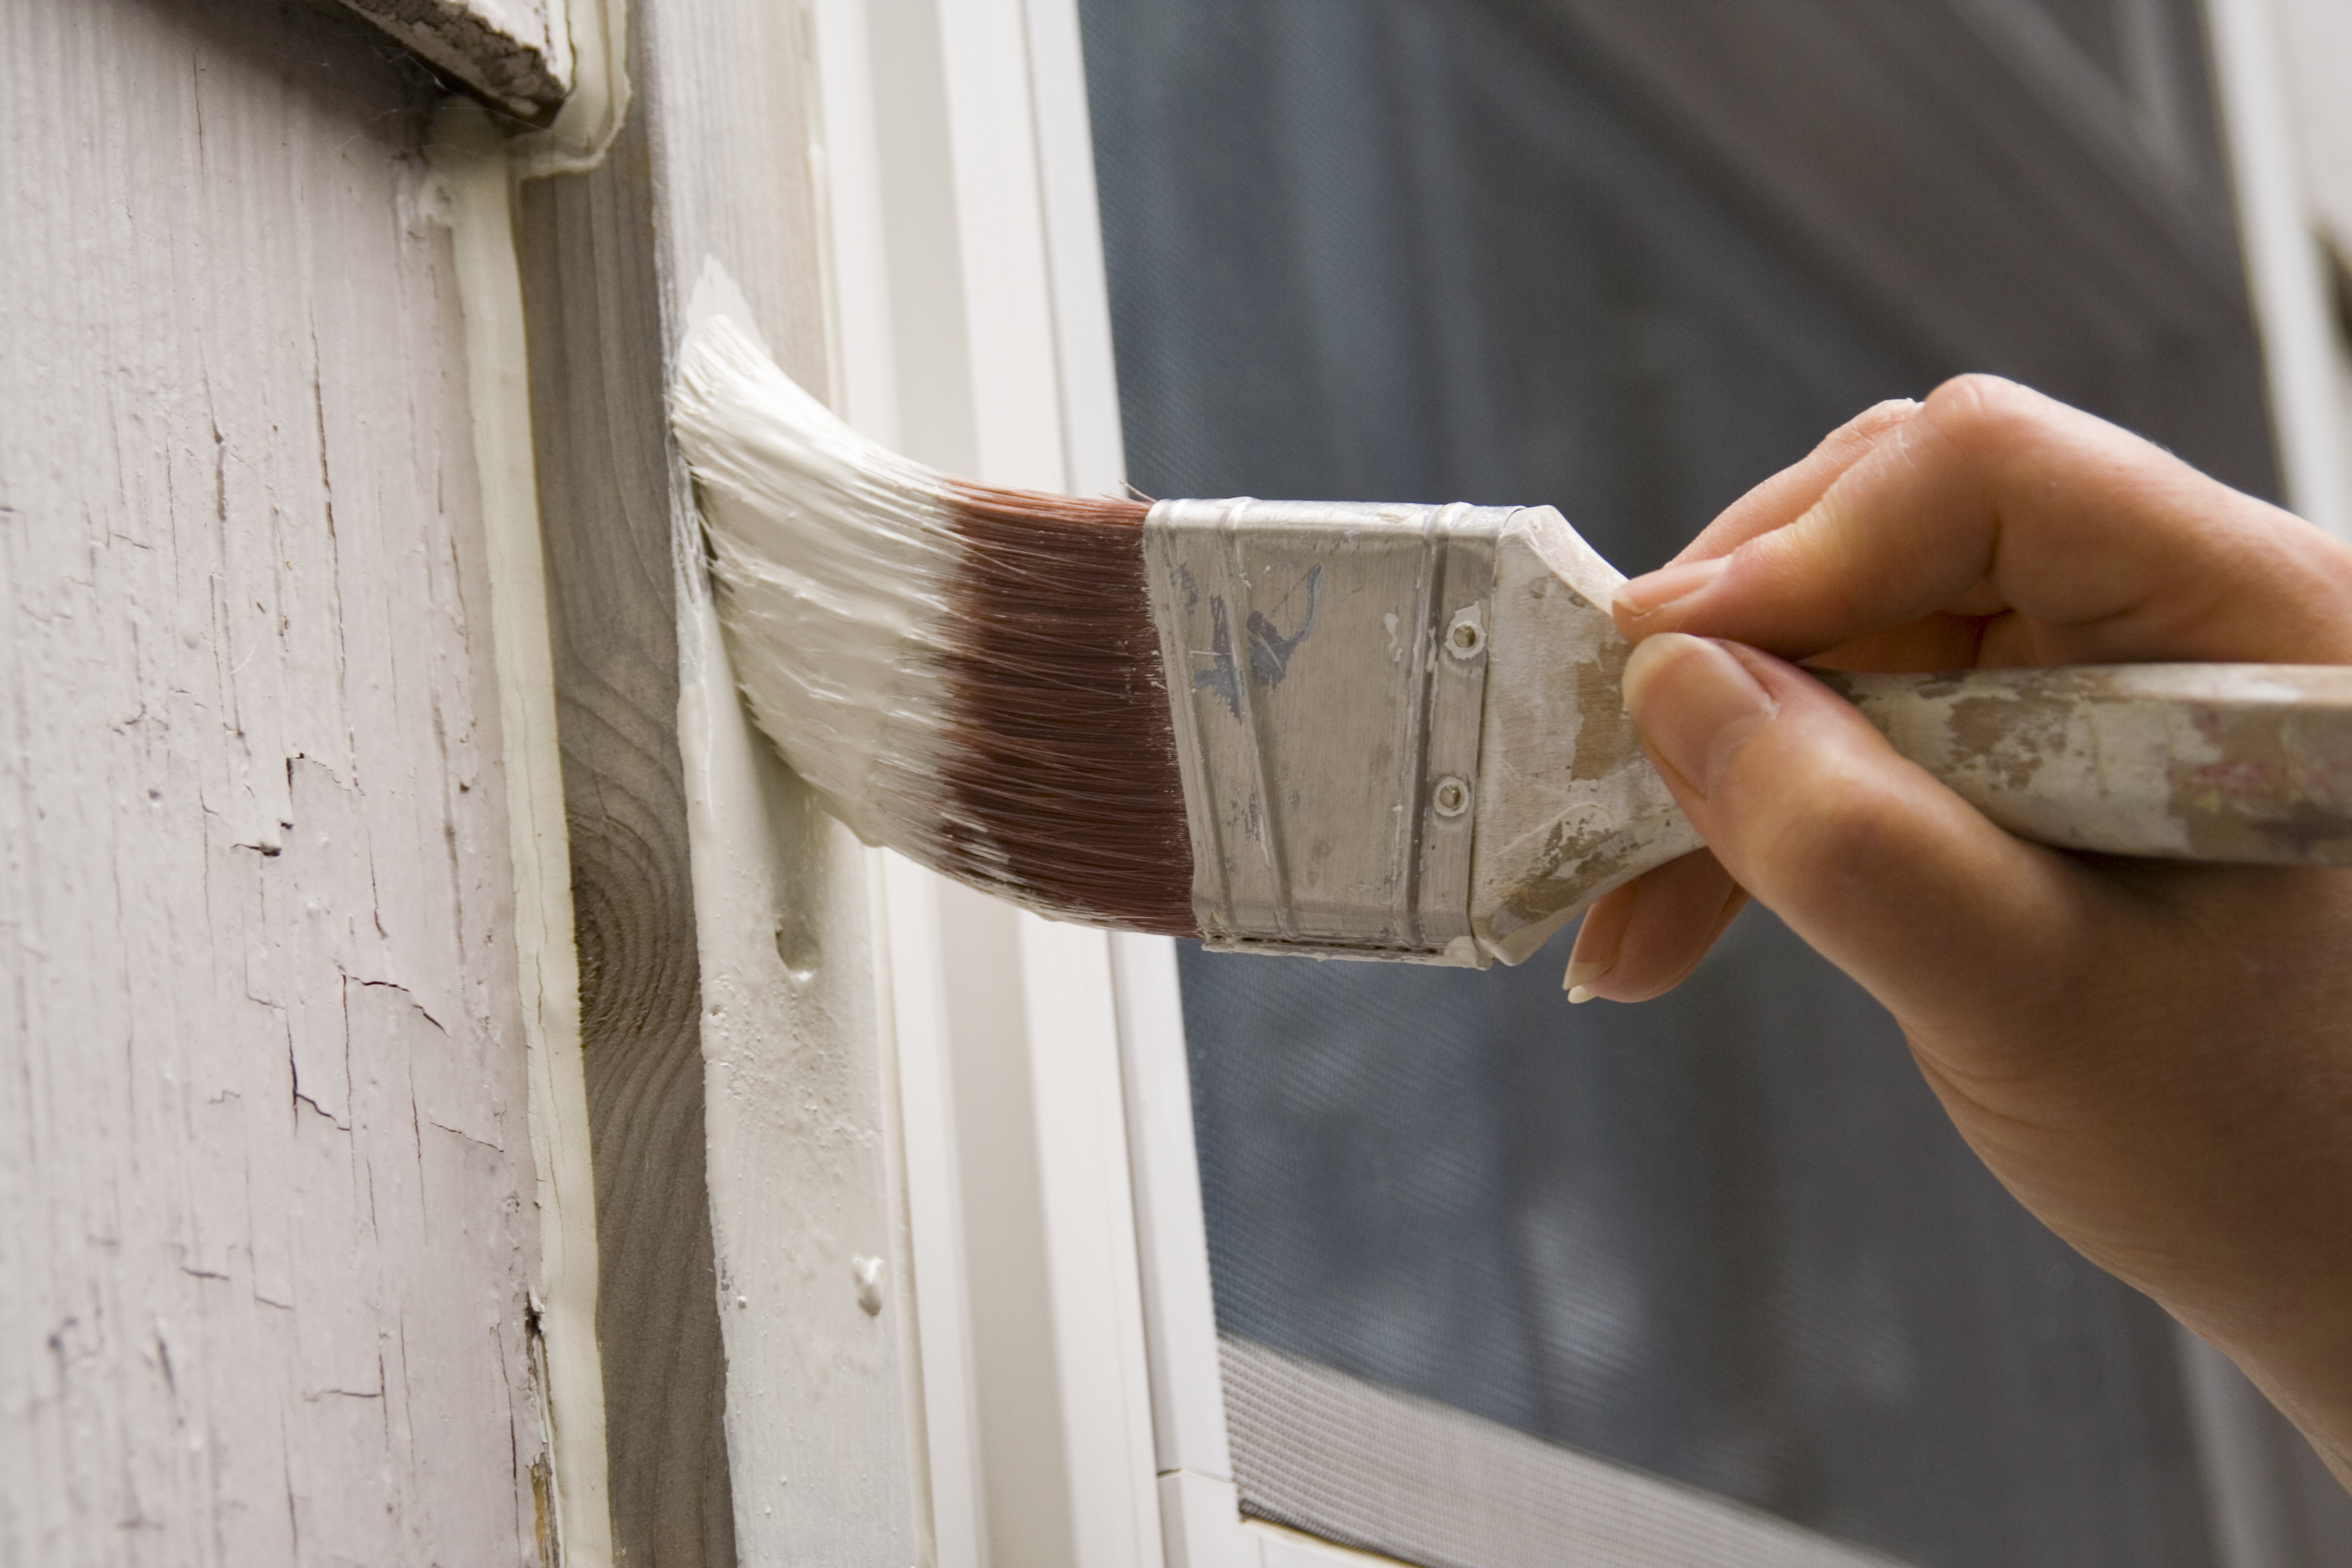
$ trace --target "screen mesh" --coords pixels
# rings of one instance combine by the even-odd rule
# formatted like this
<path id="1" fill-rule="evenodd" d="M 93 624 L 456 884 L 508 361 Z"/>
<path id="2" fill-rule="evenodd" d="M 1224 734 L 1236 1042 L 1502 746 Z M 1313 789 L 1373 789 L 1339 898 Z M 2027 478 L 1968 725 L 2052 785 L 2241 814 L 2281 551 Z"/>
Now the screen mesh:
<path id="1" fill-rule="evenodd" d="M 1754 1505 L 1841 1539 L 1938 1566 L 2203 1564 L 2210 1560 L 2168 1324 L 2142 1300 L 2084 1264 L 2015 1206 L 1959 1145 L 1876 1006 L 1761 912 L 1742 918 L 1717 955 L 1676 994 L 1638 1008 L 1564 1005 L 1556 948 L 1522 969 L 1482 973 L 1183 952 L 1181 963 L 1215 1305 L 1224 1334 Z M 1237 1454 L 1245 1500 L 1280 1518 L 1275 1470 Z"/>
<path id="2" fill-rule="evenodd" d="M 1367 1388 L 1454 1412 L 1567 1456 L 1596 1455 L 1926 1568 L 2204 1568 L 2214 1562 L 2168 1325 L 2150 1304 L 2084 1265 L 2020 1210 L 1960 1147 L 1882 1012 L 1762 911 L 1750 911 L 1689 984 L 1657 1004 L 1568 1009 L 1559 991 L 1562 942 L 1519 970 L 1485 973 L 1183 952 L 1181 971 L 1213 1283 L 1244 1509 L 1420 1562 L 1491 1568 L 1517 1561 L 1583 1562 L 1562 1515 L 1525 1493 L 1503 1537 L 1440 1541 L 1381 1510 L 1423 1480 L 1407 1446 L 1349 1443 L 1313 1388 Z M 1654 566 L 1738 494 L 1875 399 L 1922 393 L 1950 369 L 1862 307 L 1832 268 L 1787 247 L 1617 83 L 1541 33 L 1472 0 L 1081 0 L 1130 478 L 1148 494 L 1554 504 L 1625 571 Z"/>
<path id="3" fill-rule="evenodd" d="M 1773 1519 L 1460 1413 L 1445 1404 L 1403 1395 L 1249 1342 L 1228 1338 L 1221 1343 L 1235 1466 L 1249 1478 L 1253 1508 L 1263 1518 L 1434 1568 L 1548 1568 L 1590 1563 L 1631 1568 L 1898 1568 L 1894 1560 L 1834 1544 Z"/>

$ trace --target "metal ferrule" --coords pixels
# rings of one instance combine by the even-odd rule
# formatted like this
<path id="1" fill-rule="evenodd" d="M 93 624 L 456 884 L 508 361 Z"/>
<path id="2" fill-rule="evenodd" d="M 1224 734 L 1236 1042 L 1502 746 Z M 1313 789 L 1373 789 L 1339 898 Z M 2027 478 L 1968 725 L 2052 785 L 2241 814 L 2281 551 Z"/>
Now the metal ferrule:
<path id="1" fill-rule="evenodd" d="M 1209 946 L 1341 957 L 1480 963 L 1469 916 L 1472 849 L 1496 542 L 1514 508 L 1274 502 L 1248 500 L 1160 501 L 1143 524 L 1147 573 L 1169 683 L 1193 853 L 1195 915 Z"/>

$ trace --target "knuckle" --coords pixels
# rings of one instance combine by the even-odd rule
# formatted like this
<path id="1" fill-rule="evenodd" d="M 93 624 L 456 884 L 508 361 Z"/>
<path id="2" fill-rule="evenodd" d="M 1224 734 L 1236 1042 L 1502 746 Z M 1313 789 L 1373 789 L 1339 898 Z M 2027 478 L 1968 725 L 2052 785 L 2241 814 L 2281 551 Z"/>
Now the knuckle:
<path id="1" fill-rule="evenodd" d="M 1758 757 L 1767 767 L 1730 780 L 1738 795 L 1745 796 L 1742 868 L 1758 879 L 1785 887 L 1792 877 L 1817 885 L 1825 878 L 1842 882 L 1879 874 L 1916 832 L 1916 812 L 1883 766 L 1851 744 L 1810 736 L 1778 757 Z"/>
<path id="2" fill-rule="evenodd" d="M 1937 430 L 1958 445 L 1979 451 L 1999 451 L 2011 446 L 2024 430 L 2046 423 L 2050 405 L 2040 395 L 2013 381 L 1987 373 L 1969 373 L 1944 382 L 1929 395 L 1925 409 Z"/>

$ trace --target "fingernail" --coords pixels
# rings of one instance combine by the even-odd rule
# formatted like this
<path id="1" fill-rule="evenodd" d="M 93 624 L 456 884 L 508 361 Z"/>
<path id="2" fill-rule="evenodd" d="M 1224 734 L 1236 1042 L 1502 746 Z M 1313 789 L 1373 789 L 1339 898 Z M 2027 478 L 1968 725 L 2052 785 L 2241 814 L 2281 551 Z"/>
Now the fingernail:
<path id="1" fill-rule="evenodd" d="M 1613 957 L 1606 961 L 1571 959 L 1565 974 L 1563 983 L 1568 1001 L 1572 1004 L 1581 1004 L 1595 999 L 1597 994 L 1592 988 L 1593 984 L 1606 975 L 1616 964 Z"/>
<path id="2" fill-rule="evenodd" d="M 1625 706 L 1655 754 L 1704 798 L 1711 798 L 1742 745 L 1777 713 L 1777 704 L 1747 668 L 1719 643 L 1671 632 L 1641 642 L 1628 660 L 1622 685 Z"/>
<path id="3" fill-rule="evenodd" d="M 1728 563 L 1728 555 L 1673 564 L 1622 584 L 1615 592 L 1612 608 L 1622 612 L 1627 618 L 1637 621 L 1699 592 L 1719 576 Z"/>

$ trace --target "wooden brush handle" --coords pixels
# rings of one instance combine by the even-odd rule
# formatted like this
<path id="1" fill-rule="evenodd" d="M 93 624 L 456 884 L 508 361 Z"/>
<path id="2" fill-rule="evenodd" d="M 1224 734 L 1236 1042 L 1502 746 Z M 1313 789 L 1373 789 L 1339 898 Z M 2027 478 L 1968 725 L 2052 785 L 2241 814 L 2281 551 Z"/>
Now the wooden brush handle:
<path id="1" fill-rule="evenodd" d="M 2256 864 L 2352 865 L 2352 667 L 2180 664 L 2024 668 L 1923 676 L 1812 672 L 1853 702 L 1901 751 L 2011 832 L 2053 847 L 2133 856 Z"/>

